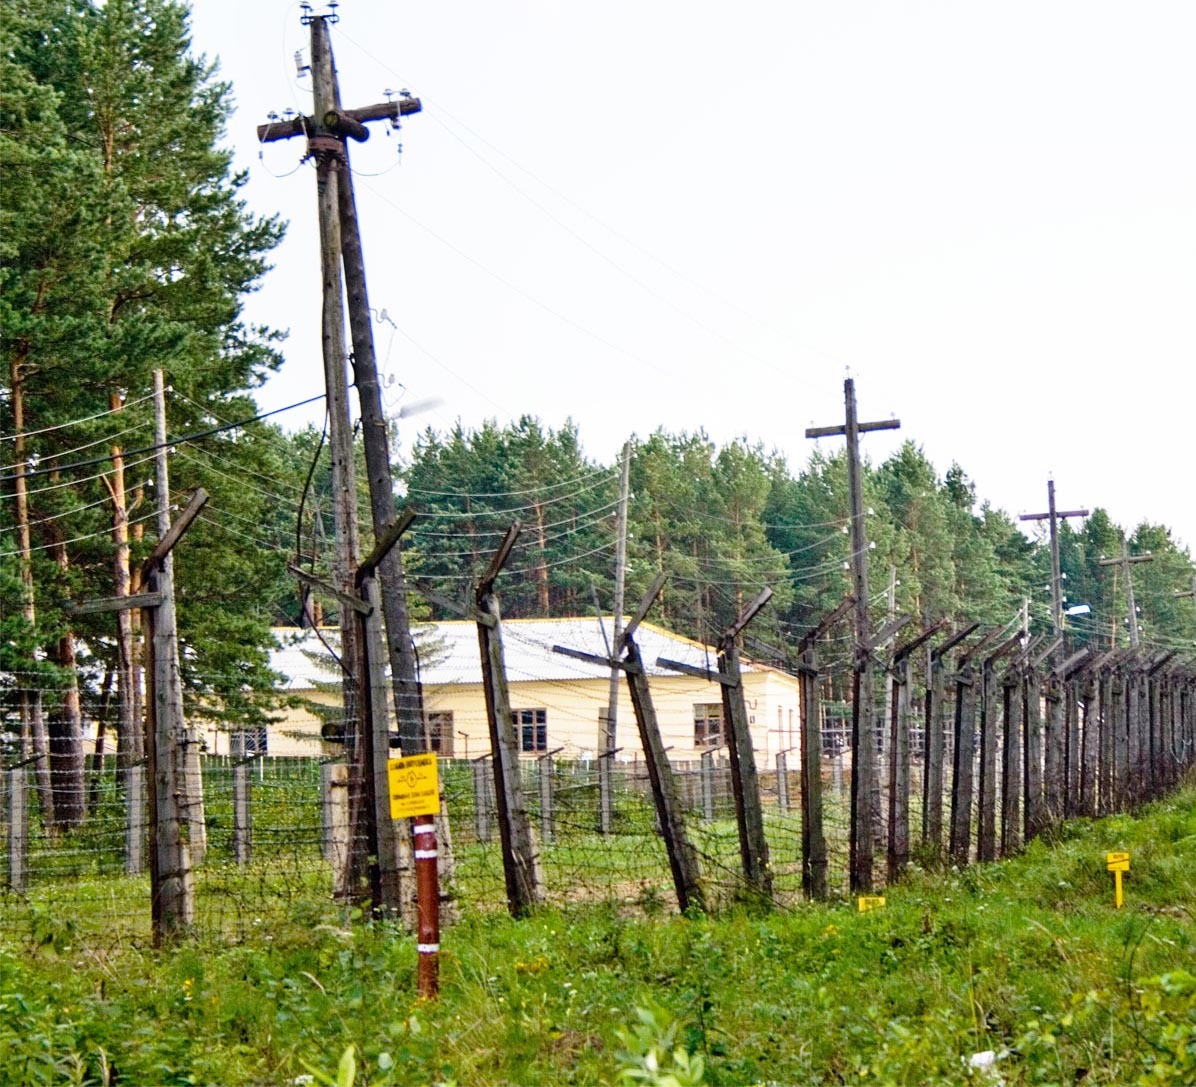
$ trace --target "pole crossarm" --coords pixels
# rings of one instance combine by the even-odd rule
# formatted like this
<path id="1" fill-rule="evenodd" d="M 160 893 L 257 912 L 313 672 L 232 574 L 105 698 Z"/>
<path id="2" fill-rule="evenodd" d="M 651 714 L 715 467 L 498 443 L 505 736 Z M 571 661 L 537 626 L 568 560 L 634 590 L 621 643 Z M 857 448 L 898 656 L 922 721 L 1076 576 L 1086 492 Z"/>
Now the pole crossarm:
<path id="1" fill-rule="evenodd" d="M 191 525 L 206 504 L 209 497 L 206 491 L 201 487 L 195 493 L 187 506 L 162 537 L 141 566 L 141 576 L 143 583 L 149 578 L 154 569 L 164 561 Z"/>
<path id="2" fill-rule="evenodd" d="M 116 611 L 157 607 L 162 603 L 163 595 L 157 591 L 118 597 L 105 598 L 70 604 L 66 610 L 73 615 L 95 614 Z"/>
<path id="3" fill-rule="evenodd" d="M 987 663 L 994 664 L 1003 657 L 1011 653 L 1013 650 L 1021 647 L 1023 635 L 1020 631 L 1008 639 L 986 657 Z"/>
<path id="4" fill-rule="evenodd" d="M 383 102 L 360 108 L 335 110 L 325 114 L 323 127 L 334 132 L 338 131 L 336 126 L 349 123 L 358 125 L 375 120 L 387 120 L 394 124 L 402 117 L 422 111 L 421 99 L 406 96 L 397 101 Z M 315 134 L 321 127 L 313 116 L 300 116 L 284 121 L 273 121 L 257 126 L 257 137 L 262 143 L 288 139 L 297 136 Z M 358 136 L 346 128 L 343 133 L 361 142 L 368 137 L 368 130 L 362 128 L 366 135 Z M 329 113 L 334 123 L 329 124 Z"/>
<path id="5" fill-rule="evenodd" d="M 855 428 L 859 433 L 895 429 L 899 429 L 901 425 L 900 420 L 896 419 L 859 423 Z M 847 435 L 847 428 L 845 425 L 806 428 L 805 436 L 810 439 L 828 436 Z"/>

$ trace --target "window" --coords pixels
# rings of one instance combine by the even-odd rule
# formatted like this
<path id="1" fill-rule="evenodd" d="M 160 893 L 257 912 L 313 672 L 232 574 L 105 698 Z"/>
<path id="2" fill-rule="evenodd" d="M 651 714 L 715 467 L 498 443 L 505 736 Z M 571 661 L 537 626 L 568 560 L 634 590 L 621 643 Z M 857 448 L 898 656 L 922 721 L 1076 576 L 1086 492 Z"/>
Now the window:
<path id="1" fill-rule="evenodd" d="M 427 744 L 428 750 L 444 757 L 451 757 L 453 753 L 453 711 L 438 711 L 427 713 Z"/>
<path id="2" fill-rule="evenodd" d="M 694 747 L 719 747 L 723 741 L 723 708 L 721 703 L 694 704 Z"/>
<path id="3" fill-rule="evenodd" d="M 266 755 L 268 750 L 267 731 L 266 727 L 261 726 L 249 729 L 235 730 L 230 734 L 230 755 L 235 756 L 243 756 Z"/>
<path id="4" fill-rule="evenodd" d="M 525 753 L 545 753 L 547 749 L 547 736 L 546 709 L 518 709 L 512 711 L 512 717 L 521 751 Z"/>

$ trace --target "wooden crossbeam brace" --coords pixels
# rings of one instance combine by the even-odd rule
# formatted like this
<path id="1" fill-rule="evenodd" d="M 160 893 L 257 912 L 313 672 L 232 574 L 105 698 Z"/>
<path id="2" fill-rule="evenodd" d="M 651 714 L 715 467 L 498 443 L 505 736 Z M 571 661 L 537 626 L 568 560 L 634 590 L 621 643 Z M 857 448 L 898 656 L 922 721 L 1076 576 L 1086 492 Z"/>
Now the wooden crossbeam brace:
<path id="1" fill-rule="evenodd" d="M 733 643 L 735 639 L 769 601 L 774 593 L 771 588 L 765 587 L 762 591 L 751 603 L 746 606 L 734 622 L 724 631 L 720 644 L 725 646 Z"/>
<path id="2" fill-rule="evenodd" d="M 657 658 L 656 664 L 661 667 L 703 679 L 709 682 L 717 682 L 726 686 L 734 687 L 738 685 L 734 680 L 720 672 L 712 672 L 704 668 L 700 668 L 664 658 Z"/>
<path id="3" fill-rule="evenodd" d="M 664 571 L 659 571 L 645 594 L 627 626 L 623 629 L 622 636 L 624 644 L 633 638 L 638 627 L 642 622 L 663 588 L 668 576 Z"/>
<path id="4" fill-rule="evenodd" d="M 414 521 L 417 515 L 414 510 L 406 509 L 399 518 L 390 525 L 369 554 L 358 566 L 355 576 L 355 583 L 359 589 L 367 579 L 373 576 L 375 571 L 389 552 Z"/>
<path id="5" fill-rule="evenodd" d="M 154 569 L 160 565 L 170 553 L 207 503 L 209 496 L 202 487 L 197 489 L 187 506 L 169 528 L 142 565 L 140 574 L 143 582 L 147 581 Z"/>
<path id="6" fill-rule="evenodd" d="M 960 663 L 970 662 L 980 651 L 993 643 L 1002 634 L 1002 628 L 993 628 L 983 635 L 980 640 L 968 648 L 961 658 Z"/>
<path id="7" fill-rule="evenodd" d="M 995 650 L 986 657 L 988 663 L 993 664 L 1020 646 L 1023 635 L 1020 631 L 1008 639 Z"/>
<path id="8" fill-rule="evenodd" d="M 1039 652 L 1033 659 L 1031 663 L 1031 669 L 1035 670 L 1063 644 L 1063 637 L 1056 638 L 1044 649 Z"/>
<path id="9" fill-rule="evenodd" d="M 371 615 L 373 610 L 371 606 L 357 597 L 347 593 L 303 570 L 292 563 L 287 568 L 290 574 L 306 584 L 322 590 L 335 598 L 338 602 L 359 614 L 365 616 Z"/>
<path id="10" fill-rule="evenodd" d="M 1073 654 L 1050 672 L 1051 676 L 1066 680 L 1070 678 L 1072 674 L 1082 669 L 1084 662 L 1092 655 L 1093 649 L 1086 647 Z"/>
<path id="11" fill-rule="evenodd" d="M 1164 653 L 1162 657 L 1150 666 L 1147 674 L 1152 677 L 1156 674 L 1174 658 L 1178 655 L 1179 650 L 1174 649 Z"/>
<path id="12" fill-rule="evenodd" d="M 608 668 L 620 668 L 628 672 L 639 673 L 640 669 L 632 667 L 628 662 L 555 644 L 551 647 L 553 652 L 576 659 Z"/>
<path id="13" fill-rule="evenodd" d="M 899 662 L 907 657 L 933 637 L 946 625 L 948 621 L 944 618 L 927 628 L 914 639 L 896 648 L 893 655 L 894 664 Z"/>
<path id="14" fill-rule="evenodd" d="M 797 650 L 800 655 L 816 643 L 819 638 L 854 607 L 856 601 L 854 595 L 848 594 L 835 609 L 823 618 L 819 624 L 807 632 L 798 643 Z"/>
<path id="15" fill-rule="evenodd" d="M 494 582 L 508 560 L 511 552 L 522 529 L 521 521 L 514 521 L 508 530 L 478 583 L 477 591 L 479 596 L 487 595 L 492 589 Z"/>
<path id="16" fill-rule="evenodd" d="M 861 652 L 866 653 L 870 652 L 880 645 L 888 641 L 913 620 L 908 614 L 897 617 L 872 635 L 860 646 Z"/>
<path id="17" fill-rule="evenodd" d="M 93 614 L 133 609 L 157 607 L 162 603 L 163 597 L 161 593 L 151 592 L 118 597 L 104 598 L 72 604 L 67 607 L 67 611 L 73 615 Z"/>
<path id="18" fill-rule="evenodd" d="M 433 590 L 414 588 L 415 592 L 430 603 L 436 604 L 461 617 L 493 628 L 495 624 L 493 616 L 479 610 L 453 600 Z"/>
<path id="19" fill-rule="evenodd" d="M 975 622 L 962 628 L 949 637 L 947 641 L 932 651 L 932 661 L 936 662 L 967 638 L 980 626 L 980 622 Z"/>

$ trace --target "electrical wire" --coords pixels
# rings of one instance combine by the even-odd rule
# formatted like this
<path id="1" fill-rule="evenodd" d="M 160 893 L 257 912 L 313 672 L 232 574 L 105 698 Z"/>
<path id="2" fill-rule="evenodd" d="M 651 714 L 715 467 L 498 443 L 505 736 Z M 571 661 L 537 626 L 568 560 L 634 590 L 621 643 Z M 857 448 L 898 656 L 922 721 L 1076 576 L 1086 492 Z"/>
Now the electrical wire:
<path id="1" fill-rule="evenodd" d="M 0 441 L 10 441 L 22 437 L 30 437 L 52 432 L 99 419 L 152 399 L 153 393 L 124 403 L 120 407 L 108 410 L 86 417 L 76 419 L 31 431 L 22 431 L 0 436 Z"/>

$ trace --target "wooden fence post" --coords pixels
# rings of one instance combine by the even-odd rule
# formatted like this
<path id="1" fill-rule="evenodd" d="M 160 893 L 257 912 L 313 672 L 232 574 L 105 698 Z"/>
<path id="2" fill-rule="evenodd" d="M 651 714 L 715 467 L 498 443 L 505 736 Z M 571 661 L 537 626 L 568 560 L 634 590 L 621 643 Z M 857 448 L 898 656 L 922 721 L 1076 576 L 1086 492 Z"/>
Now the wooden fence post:
<path id="1" fill-rule="evenodd" d="M 122 775 L 125 787 L 125 873 L 129 875 L 140 875 L 145 868 L 146 794 L 146 766 L 143 759 L 127 766 Z"/>
<path id="2" fill-rule="evenodd" d="M 626 677 L 635 714 L 655 809 L 657 829 L 664 837 L 679 908 L 682 912 L 705 909 L 705 898 L 701 883 L 698 856 L 687 835 L 675 779 L 664 747 L 643 661 L 634 636 L 664 585 L 665 574 L 657 575 L 625 629 L 620 632 L 620 644 L 614 647 L 615 653 L 622 653 L 622 660 L 615 657 L 605 658 L 560 646 L 553 646 L 555 652 L 610 667 L 619 667 Z"/>
<path id="3" fill-rule="evenodd" d="M 1001 833 L 1000 850 L 1003 857 L 1010 857 L 1021 848 L 1021 815 L 1020 806 L 1021 784 L 1022 724 L 1024 708 L 1022 668 L 1024 653 L 1007 668 L 1002 681 L 1003 709 L 1003 727 L 1001 811 Z"/>
<path id="4" fill-rule="evenodd" d="M 945 624 L 939 622 L 924 630 L 919 636 L 895 649 L 890 670 L 893 683 L 893 696 L 891 708 L 889 755 L 889 800 L 887 854 L 887 877 L 889 882 L 896 881 L 909 863 L 910 847 L 909 823 L 910 779 L 910 720 L 912 704 L 911 661 L 914 651 L 928 642 Z"/>
<path id="5" fill-rule="evenodd" d="M 782 750 L 775 755 L 775 763 L 777 783 L 777 801 L 778 811 L 783 814 L 787 814 L 790 806 L 787 760 L 787 750 Z"/>
<path id="6" fill-rule="evenodd" d="M 925 712 L 926 730 L 923 790 L 922 844 L 936 860 L 942 857 L 943 839 L 944 744 L 947 725 L 947 653 L 978 629 L 980 623 L 972 623 L 953 634 L 939 647 L 930 651 L 929 657 Z"/>
<path id="7" fill-rule="evenodd" d="M 235 862 L 242 867 L 250 862 L 252 824 L 249 765 L 251 759 L 246 758 L 238 761 L 233 768 L 233 841 Z"/>
<path id="8" fill-rule="evenodd" d="M 17 895 L 24 894 L 27 888 L 27 866 L 28 810 L 26 792 L 26 763 L 21 763 L 7 770 L 8 814 L 8 835 L 7 840 L 8 862 L 8 889 Z"/>
<path id="9" fill-rule="evenodd" d="M 493 584 L 510 555 L 521 526 L 516 522 L 511 526 L 478 584 L 475 592 L 477 629 L 493 761 L 496 800 L 509 912 L 514 916 L 522 916 L 543 902 L 544 886 L 539 854 L 524 797 L 519 764 L 519 745 L 515 734 L 504 663 L 500 611 Z"/>
<path id="10" fill-rule="evenodd" d="M 814 900 L 825 900 L 828 896 L 827 870 L 828 859 L 824 825 L 824 808 L 821 775 L 822 742 L 821 727 L 821 701 L 818 688 L 819 672 L 816 649 L 817 641 L 854 607 L 855 599 L 849 595 L 814 628 L 805 634 L 797 646 L 801 661 L 798 667 L 800 690 L 801 736 L 802 886 L 806 898 Z"/>
<path id="11" fill-rule="evenodd" d="M 700 786 L 703 818 L 707 821 L 713 821 L 715 817 L 714 798 L 714 774 L 715 770 L 714 761 L 714 752 L 710 750 L 703 750 L 700 755 Z"/>
<path id="12" fill-rule="evenodd" d="M 1001 714 L 995 666 L 1001 659 L 1021 645 L 1023 636 L 1020 631 L 984 658 L 981 677 L 979 810 L 977 828 L 977 859 L 981 862 L 995 861 L 997 854 L 996 809 L 996 792 L 998 753 L 998 727 Z"/>
<path id="13" fill-rule="evenodd" d="M 554 755 L 562 749 L 558 748 L 554 751 L 546 753 L 538 757 L 537 762 L 540 803 L 541 841 L 545 844 L 552 844 L 555 840 L 554 805 L 554 788 L 555 772 Z"/>
<path id="14" fill-rule="evenodd" d="M 350 836 L 351 823 L 349 790 L 350 768 L 345 762 L 324 763 L 321 768 L 322 804 L 322 854 L 332 869 L 334 897 L 341 899 L 350 895 L 352 890 L 352 874 L 350 864 L 351 841 Z"/>

